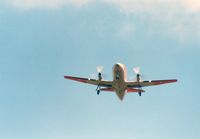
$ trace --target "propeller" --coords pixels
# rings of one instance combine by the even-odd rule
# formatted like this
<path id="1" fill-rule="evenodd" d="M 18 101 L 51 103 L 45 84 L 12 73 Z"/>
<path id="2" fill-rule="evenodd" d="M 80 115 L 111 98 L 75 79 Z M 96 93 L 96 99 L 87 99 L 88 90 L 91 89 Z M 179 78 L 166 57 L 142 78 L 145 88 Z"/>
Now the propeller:
<path id="1" fill-rule="evenodd" d="M 98 73 L 104 72 L 103 71 L 104 67 L 102 66 L 97 66 L 96 69 Z"/>
<path id="2" fill-rule="evenodd" d="M 104 68 L 103 66 L 97 66 L 96 68 L 96 72 L 91 74 L 90 75 L 91 80 L 92 79 L 96 79 L 101 80 L 103 76 L 104 78 L 106 75 L 102 73 Z"/>
<path id="3" fill-rule="evenodd" d="M 98 74 L 98 80 L 102 80 L 102 72 L 104 68 L 103 66 L 97 66 L 97 69 L 96 67 Z"/>
<path id="4" fill-rule="evenodd" d="M 140 74 L 141 68 L 140 67 L 137 67 L 133 68 L 133 70 L 136 74 L 136 81 L 139 82 L 140 82 L 141 78 L 142 75 Z"/>
<path id="5" fill-rule="evenodd" d="M 137 74 L 141 73 L 140 72 L 140 67 L 136 67 L 132 69 L 134 70 L 133 71 Z"/>

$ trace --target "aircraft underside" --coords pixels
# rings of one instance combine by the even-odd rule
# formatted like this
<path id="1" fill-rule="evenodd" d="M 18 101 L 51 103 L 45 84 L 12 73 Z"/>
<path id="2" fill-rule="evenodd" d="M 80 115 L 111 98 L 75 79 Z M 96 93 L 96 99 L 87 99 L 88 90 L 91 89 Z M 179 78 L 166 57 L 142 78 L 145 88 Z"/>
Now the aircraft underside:
<path id="1" fill-rule="evenodd" d="M 102 66 L 101 68 L 97 68 L 98 73 L 98 77 L 97 79 L 91 78 L 85 78 L 69 76 L 64 76 L 64 78 L 80 82 L 95 85 L 97 86 L 96 90 L 98 95 L 99 95 L 101 91 L 107 91 L 116 92 L 116 94 L 120 100 L 123 100 L 126 93 L 138 93 L 140 97 L 142 93 L 146 91 L 142 90 L 142 87 L 165 84 L 170 83 L 177 82 L 177 80 L 176 79 L 160 80 L 153 80 L 141 81 L 140 78 L 140 73 L 139 75 L 140 68 L 138 67 L 133 69 L 136 74 L 136 81 L 127 81 L 127 75 L 125 66 L 122 64 L 118 63 L 113 66 L 113 80 L 111 81 L 103 80 L 101 72 L 102 72 Z"/>

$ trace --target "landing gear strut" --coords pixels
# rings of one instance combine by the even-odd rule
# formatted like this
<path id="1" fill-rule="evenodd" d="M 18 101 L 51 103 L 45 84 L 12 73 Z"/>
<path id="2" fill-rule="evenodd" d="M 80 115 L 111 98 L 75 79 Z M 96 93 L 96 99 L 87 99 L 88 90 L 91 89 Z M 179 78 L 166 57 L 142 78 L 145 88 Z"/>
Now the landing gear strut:
<path id="1" fill-rule="evenodd" d="M 98 76 L 99 83 L 102 79 L 102 76 L 101 71 L 99 71 Z M 98 85 L 96 89 L 97 93 L 98 96 L 100 93 L 100 86 Z"/>
<path id="2" fill-rule="evenodd" d="M 98 76 L 98 80 L 101 81 L 102 79 L 102 75 L 99 71 Z"/>
<path id="3" fill-rule="evenodd" d="M 97 93 L 98 96 L 100 93 L 100 86 L 98 85 L 96 89 Z"/>

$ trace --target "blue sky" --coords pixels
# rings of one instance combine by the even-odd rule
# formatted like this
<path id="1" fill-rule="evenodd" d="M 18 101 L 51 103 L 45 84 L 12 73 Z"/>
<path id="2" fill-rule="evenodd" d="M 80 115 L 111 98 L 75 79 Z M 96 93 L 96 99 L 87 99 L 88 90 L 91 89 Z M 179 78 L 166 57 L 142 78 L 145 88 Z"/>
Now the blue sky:
<path id="1" fill-rule="evenodd" d="M 200 20 L 200 3 L 196 0 L 170 0 L 166 1 L 158 0 L 141 1 L 133 0 L 104 0 L 100 1 L 94 0 L 26 0 L 1 0 L 0 5 L 0 85 L 0 138 L 7 139 L 100 139 L 119 139 L 123 138 L 130 139 L 200 139 L 200 118 L 199 87 L 200 55 L 200 30 L 199 26 Z M 63 79 L 63 75 L 71 75 L 83 77 L 88 77 L 96 71 L 96 66 L 103 65 L 107 79 L 112 79 L 112 67 L 117 61 L 125 64 L 130 77 L 134 76 L 132 68 L 137 66 L 141 67 L 146 79 L 160 79 L 177 78 L 179 83 L 145 88 L 146 92 L 141 98 L 136 94 L 127 94 L 122 104 L 115 94 L 103 92 L 97 96 L 95 91 L 96 87 L 85 84 L 81 84 Z"/>

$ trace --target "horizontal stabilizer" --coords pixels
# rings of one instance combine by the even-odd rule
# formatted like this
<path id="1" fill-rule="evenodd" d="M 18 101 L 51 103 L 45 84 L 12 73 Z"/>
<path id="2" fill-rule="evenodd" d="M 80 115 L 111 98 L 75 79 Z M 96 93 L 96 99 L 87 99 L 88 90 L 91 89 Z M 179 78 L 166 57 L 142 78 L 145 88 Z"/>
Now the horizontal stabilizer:
<path id="1" fill-rule="evenodd" d="M 140 89 L 128 88 L 127 91 L 127 93 L 140 92 L 146 92 L 144 90 Z"/>
<path id="2" fill-rule="evenodd" d="M 100 88 L 100 91 L 107 91 L 114 92 L 115 90 L 113 88 L 109 87 L 105 88 Z"/>

